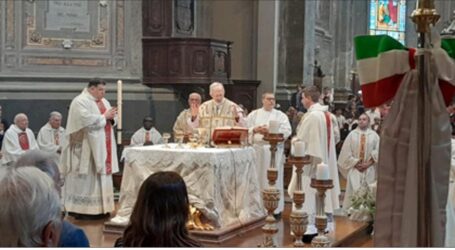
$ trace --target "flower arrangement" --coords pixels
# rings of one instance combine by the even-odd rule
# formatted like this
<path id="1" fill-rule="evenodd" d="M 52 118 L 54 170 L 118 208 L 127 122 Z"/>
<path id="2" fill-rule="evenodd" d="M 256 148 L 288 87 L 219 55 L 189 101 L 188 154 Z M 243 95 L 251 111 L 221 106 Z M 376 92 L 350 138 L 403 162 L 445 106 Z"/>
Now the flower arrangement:
<path id="1" fill-rule="evenodd" d="M 356 191 L 354 193 L 351 198 L 352 206 L 348 209 L 348 213 L 350 214 L 349 218 L 353 220 L 364 221 L 371 221 L 374 219 L 374 215 L 376 210 L 375 203 L 375 183 L 370 186 L 364 181 L 360 188 Z"/>

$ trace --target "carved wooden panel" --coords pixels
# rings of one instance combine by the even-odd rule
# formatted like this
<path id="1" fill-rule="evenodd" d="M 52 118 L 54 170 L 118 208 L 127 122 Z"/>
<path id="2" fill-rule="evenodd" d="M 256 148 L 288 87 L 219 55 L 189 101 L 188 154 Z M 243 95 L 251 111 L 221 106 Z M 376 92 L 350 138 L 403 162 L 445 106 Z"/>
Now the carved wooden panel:
<path id="1" fill-rule="evenodd" d="M 145 84 L 209 84 L 214 81 L 220 81 L 224 83 L 229 83 L 230 71 L 230 50 L 231 42 L 211 39 L 199 38 L 165 38 L 143 37 L 143 80 Z"/>
<path id="2" fill-rule="evenodd" d="M 257 88 L 262 81 L 250 80 L 232 80 L 232 84 L 225 85 L 226 89 L 226 96 L 236 103 L 241 104 L 250 112 L 256 108 L 257 92 Z"/>
<path id="3" fill-rule="evenodd" d="M 172 0 L 142 0 L 143 8 L 143 15 L 142 13 L 143 21 L 143 36 L 170 36 L 172 31 Z"/>
<path id="4" fill-rule="evenodd" d="M 194 14 L 195 6 L 194 8 L 195 0 L 174 0 L 174 21 L 175 33 L 178 34 L 189 35 L 189 36 L 193 35 L 194 31 L 194 20 L 195 12 Z"/>

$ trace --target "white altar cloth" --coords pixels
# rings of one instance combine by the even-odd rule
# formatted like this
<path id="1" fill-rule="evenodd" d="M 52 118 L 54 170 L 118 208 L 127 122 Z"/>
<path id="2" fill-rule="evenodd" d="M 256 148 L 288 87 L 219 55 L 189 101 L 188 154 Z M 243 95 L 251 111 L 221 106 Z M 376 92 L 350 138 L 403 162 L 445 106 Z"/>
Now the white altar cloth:
<path id="1" fill-rule="evenodd" d="M 220 228 L 235 223 L 244 223 L 248 221 L 265 215 L 265 211 L 262 205 L 261 195 L 256 172 L 256 163 L 254 149 L 250 147 L 225 149 L 205 148 L 191 149 L 187 147 L 182 149 L 176 148 L 176 144 L 169 144 L 170 148 L 166 148 L 162 145 L 124 148 L 123 156 L 125 161 L 120 194 L 119 207 L 117 214 L 110 222 L 115 224 L 126 225 L 135 203 L 141 184 L 149 175 L 159 171 L 173 171 L 179 173 L 186 183 L 190 202 L 212 221 L 215 227 Z"/>

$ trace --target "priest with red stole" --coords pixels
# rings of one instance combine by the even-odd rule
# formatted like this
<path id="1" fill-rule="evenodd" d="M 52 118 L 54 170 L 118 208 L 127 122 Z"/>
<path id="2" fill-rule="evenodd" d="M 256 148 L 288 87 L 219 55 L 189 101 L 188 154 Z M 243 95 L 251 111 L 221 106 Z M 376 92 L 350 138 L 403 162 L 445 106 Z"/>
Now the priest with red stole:
<path id="1" fill-rule="evenodd" d="M 14 124 L 7 130 L 4 136 L 2 150 L 2 165 L 7 165 L 9 166 L 15 163 L 20 156 L 28 150 L 38 149 L 38 147 L 33 131 L 28 128 L 28 117 L 24 113 L 20 113 L 15 116 L 14 120 Z"/>
<path id="2" fill-rule="evenodd" d="M 74 98 L 70 106 L 64 143 L 62 146 L 61 168 L 61 172 L 65 177 L 65 187 L 63 191 L 64 203 L 66 209 L 78 219 L 86 219 L 103 217 L 114 210 L 114 203 L 112 174 L 118 171 L 118 166 L 115 140 L 113 129 L 117 112 L 117 108 L 112 108 L 109 102 L 104 98 L 106 86 L 106 84 L 103 80 L 95 78 L 90 81 L 87 87 L 83 90 L 81 94 Z"/>

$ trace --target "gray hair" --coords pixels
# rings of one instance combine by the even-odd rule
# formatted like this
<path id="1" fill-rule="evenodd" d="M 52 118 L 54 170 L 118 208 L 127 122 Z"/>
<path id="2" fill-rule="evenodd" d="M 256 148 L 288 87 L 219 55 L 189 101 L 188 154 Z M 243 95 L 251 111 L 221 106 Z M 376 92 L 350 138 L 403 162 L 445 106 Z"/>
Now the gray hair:
<path id="1" fill-rule="evenodd" d="M 24 118 L 28 119 L 27 115 L 24 113 L 19 113 L 15 115 L 14 119 L 14 123 L 17 124 L 17 123 L 20 118 Z"/>
<path id="2" fill-rule="evenodd" d="M 58 167 L 56 163 L 53 159 L 57 158 L 54 154 L 48 153 L 44 151 L 38 150 L 29 150 L 22 154 L 14 165 L 17 167 L 33 166 L 48 174 L 52 178 L 60 178 L 60 173 Z"/>
<path id="3" fill-rule="evenodd" d="M 0 169 L 0 199 L 2 203 L 0 207 L 0 247 L 36 247 L 46 245 L 43 241 L 43 231 L 47 225 L 51 223 L 60 228 L 62 223 L 61 218 L 61 208 L 60 199 L 54 187 L 54 183 L 50 177 L 35 167 L 24 167 L 18 168 L 4 167 Z"/>
<path id="4" fill-rule="evenodd" d="M 50 113 L 49 116 L 49 120 L 54 117 L 58 117 L 62 118 L 62 116 L 60 112 L 54 111 Z"/>
<path id="5" fill-rule="evenodd" d="M 224 91 L 224 87 L 222 83 L 218 82 L 213 82 L 209 87 L 209 93 L 211 94 L 216 87 L 222 87 Z"/>

